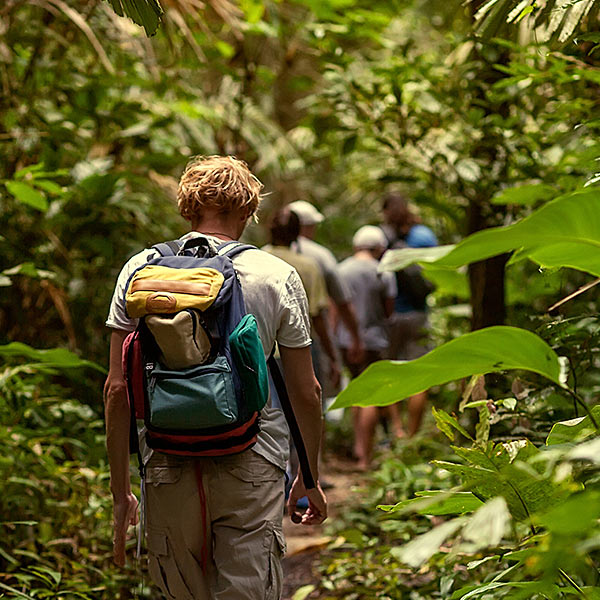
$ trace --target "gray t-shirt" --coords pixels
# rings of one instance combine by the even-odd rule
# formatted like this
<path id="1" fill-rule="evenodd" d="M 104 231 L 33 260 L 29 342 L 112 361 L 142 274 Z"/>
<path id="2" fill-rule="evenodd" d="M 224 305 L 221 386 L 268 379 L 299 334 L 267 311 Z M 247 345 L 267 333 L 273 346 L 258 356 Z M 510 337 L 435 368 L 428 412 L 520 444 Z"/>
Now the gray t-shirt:
<path id="1" fill-rule="evenodd" d="M 247 312 L 255 315 L 266 359 L 270 354 L 276 341 L 285 347 L 300 348 L 311 345 L 310 320 L 306 295 L 301 281 L 295 269 L 282 260 L 258 249 L 241 252 L 232 261 L 240 280 Z M 284 470 L 289 452 L 289 431 L 282 410 L 272 406 L 270 399 L 261 414 L 261 431 L 253 450 Z M 124 293 L 129 277 L 134 270 L 145 263 L 156 250 L 146 249 L 131 258 L 122 269 L 118 277 L 106 324 L 110 328 L 133 331 L 138 321 L 128 317 L 125 310 Z M 192 231 L 180 239 L 184 240 L 202 235 Z M 219 239 L 205 235 L 214 246 L 223 242 Z M 149 459 L 150 453 L 144 448 L 144 460 Z"/>
<path id="2" fill-rule="evenodd" d="M 394 299 L 396 295 L 396 284 L 394 274 L 387 272 L 381 273 L 377 272 L 378 262 L 374 259 L 358 259 L 352 256 L 342 262 L 339 266 L 339 274 L 344 284 L 348 286 L 358 321 L 360 334 L 366 350 L 379 351 L 385 350 L 388 344 L 384 303 L 386 299 Z M 348 348 L 352 346 L 352 338 L 343 324 L 339 322 L 337 332 L 337 343 L 342 348 Z"/>

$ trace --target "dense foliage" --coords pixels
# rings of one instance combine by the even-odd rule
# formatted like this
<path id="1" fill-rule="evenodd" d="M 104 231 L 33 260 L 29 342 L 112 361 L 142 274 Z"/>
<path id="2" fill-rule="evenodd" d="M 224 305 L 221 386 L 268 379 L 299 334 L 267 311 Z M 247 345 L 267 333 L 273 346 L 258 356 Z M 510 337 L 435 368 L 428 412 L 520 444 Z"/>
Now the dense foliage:
<path id="1" fill-rule="evenodd" d="M 103 440 L 101 390 L 108 340 L 103 324 L 117 271 L 127 256 L 151 242 L 180 235 L 185 229 L 172 204 L 177 177 L 190 154 L 233 153 L 247 160 L 266 185 L 265 215 L 275 206 L 301 197 L 315 202 L 329 218 L 319 234 L 342 257 L 358 224 L 380 221 L 380 195 L 393 188 L 407 192 L 447 247 L 435 254 L 389 256 L 389 269 L 418 260 L 438 287 L 431 305 L 438 354 L 402 369 L 428 378 L 440 360 L 447 370 L 434 381 L 435 422 L 454 445 L 451 451 L 443 435 L 402 444 L 383 461 L 363 504 L 334 526 L 341 537 L 323 565 L 323 595 L 346 598 L 529 598 L 596 597 L 598 565 L 597 378 L 599 327 L 595 287 L 547 313 L 549 306 L 600 275 L 598 212 L 598 2 L 480 2 L 324 0 L 164 1 L 161 26 L 157 1 L 8 0 L 0 9 L 0 345 L 0 465 L 3 521 L 0 548 L 0 587 L 7 597 L 129 598 L 140 583 L 139 574 L 110 567 L 110 506 Z M 158 32 L 151 38 L 118 12 L 138 5 L 137 21 Z M 461 370 L 444 360 L 445 341 L 461 347 Z M 399 378 L 390 364 L 372 377 Z M 511 330 L 490 328 L 462 337 L 468 330 L 507 323 Z M 248 232 L 252 242 L 265 240 L 259 225 Z M 339 401 L 353 403 L 351 386 Z M 356 385 L 374 386 L 367 373 Z"/>

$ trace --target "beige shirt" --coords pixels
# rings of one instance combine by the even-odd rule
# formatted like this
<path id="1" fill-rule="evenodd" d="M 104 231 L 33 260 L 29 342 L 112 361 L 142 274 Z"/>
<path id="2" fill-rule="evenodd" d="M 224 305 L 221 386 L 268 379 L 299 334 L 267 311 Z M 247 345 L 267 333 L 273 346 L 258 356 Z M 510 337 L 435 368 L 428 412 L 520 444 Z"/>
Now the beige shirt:
<path id="1" fill-rule="evenodd" d="M 301 279 L 308 298 L 309 312 L 311 317 L 317 316 L 320 312 L 328 307 L 328 298 L 325 281 L 324 277 L 318 264 L 315 260 L 307 256 L 299 254 L 289 247 L 283 246 L 274 246 L 269 244 L 263 247 L 263 250 L 283 260 L 295 268 Z"/>
<path id="2" fill-rule="evenodd" d="M 311 344 L 309 315 L 307 297 L 301 280 L 296 270 L 287 263 L 272 255 L 257 249 L 251 249 L 234 256 L 233 263 L 240 280 L 247 312 L 255 315 L 266 359 L 268 358 L 276 342 L 289 348 L 302 348 Z M 261 414 L 261 431 L 253 450 L 284 470 L 289 453 L 288 428 L 282 410 L 272 406 L 270 399 Z M 125 289 L 131 273 L 146 262 L 157 251 L 147 248 L 131 258 L 125 265 L 118 276 L 106 323 L 110 328 L 133 331 L 137 325 L 137 320 L 128 317 L 125 310 Z M 191 231 L 180 239 L 184 240 L 202 235 Z M 219 239 L 205 235 L 214 246 L 223 242 Z M 144 453 L 145 463 L 151 454 L 147 449 Z"/>

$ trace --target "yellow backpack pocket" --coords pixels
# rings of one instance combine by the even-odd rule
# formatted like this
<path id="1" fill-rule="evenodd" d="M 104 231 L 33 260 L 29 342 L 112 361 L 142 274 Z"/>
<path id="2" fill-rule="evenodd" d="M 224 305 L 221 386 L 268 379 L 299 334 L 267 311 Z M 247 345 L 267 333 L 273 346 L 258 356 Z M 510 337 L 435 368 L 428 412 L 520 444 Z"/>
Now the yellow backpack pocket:
<path id="1" fill-rule="evenodd" d="M 171 314 L 187 309 L 197 309 L 203 311 L 207 309 L 212 305 L 223 285 L 224 277 L 218 270 L 211 268 L 175 268 L 153 265 L 148 265 L 137 272 L 132 278 L 126 293 L 126 305 L 128 314 L 132 318 L 139 318 L 149 314 Z"/>

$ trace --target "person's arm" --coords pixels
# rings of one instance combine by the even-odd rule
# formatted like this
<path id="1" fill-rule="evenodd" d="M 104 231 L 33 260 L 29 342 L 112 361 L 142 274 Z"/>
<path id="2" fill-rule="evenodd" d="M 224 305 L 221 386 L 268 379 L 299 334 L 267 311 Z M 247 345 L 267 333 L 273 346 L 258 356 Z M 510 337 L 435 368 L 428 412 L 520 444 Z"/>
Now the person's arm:
<path id="1" fill-rule="evenodd" d="M 309 506 L 301 518 L 302 524 L 320 524 L 327 518 L 327 504 L 325 496 L 318 482 L 318 461 L 322 427 L 321 388 L 314 374 L 309 346 L 301 348 L 291 348 L 280 345 L 280 353 L 286 385 L 290 401 L 304 442 L 311 471 L 316 487 L 306 491 L 300 469 L 291 489 L 288 501 L 288 511 L 293 520 L 296 513 L 296 505 L 298 500 L 304 496 L 308 496 Z"/>
<path id="2" fill-rule="evenodd" d="M 113 558 L 115 563 L 122 567 L 125 563 L 125 545 L 127 529 L 130 524 L 135 525 L 137 521 L 137 500 L 131 492 L 129 466 L 129 450 L 130 412 L 122 366 L 121 357 L 123 343 L 129 332 L 122 330 L 112 330 L 110 342 L 110 356 L 109 373 L 104 388 L 104 396 L 106 431 L 106 443 L 111 476 L 110 481 L 113 500 L 114 536 L 113 545 Z"/>
<path id="3" fill-rule="evenodd" d="M 337 306 L 339 317 L 342 321 L 350 334 L 352 341 L 352 345 L 348 350 L 348 360 L 353 364 L 358 364 L 363 361 L 365 349 L 364 344 L 360 336 L 358 321 L 352 303 L 348 301 L 337 304 Z"/>
<path id="4" fill-rule="evenodd" d="M 333 386 L 338 387 L 340 380 L 340 369 L 338 363 L 337 355 L 334 348 L 324 314 L 324 311 L 322 311 L 312 317 L 312 321 L 314 329 L 320 341 L 325 353 L 329 359 L 330 367 L 329 375 Z"/>
<path id="5" fill-rule="evenodd" d="M 383 293 L 384 298 L 383 301 L 384 314 L 387 319 L 394 313 L 395 307 L 395 300 L 398 294 L 398 291 L 395 274 L 388 272 L 382 273 Z"/>

